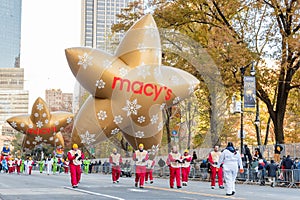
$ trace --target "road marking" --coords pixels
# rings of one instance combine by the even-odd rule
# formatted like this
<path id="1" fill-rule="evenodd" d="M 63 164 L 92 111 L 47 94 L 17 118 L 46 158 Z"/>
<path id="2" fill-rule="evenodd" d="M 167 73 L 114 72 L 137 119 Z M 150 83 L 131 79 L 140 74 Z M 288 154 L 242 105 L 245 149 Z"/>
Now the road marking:
<path id="1" fill-rule="evenodd" d="M 125 199 L 114 196 L 103 194 L 89 191 L 76 188 L 76 189 L 69 187 L 65 187 L 63 188 L 75 191 L 89 194 L 97 196 L 101 196 L 113 199 L 121 200 L 125 200 Z"/>
<path id="2" fill-rule="evenodd" d="M 138 189 L 129 189 L 130 191 L 137 192 L 148 192 L 150 190 Z"/>
<path id="3" fill-rule="evenodd" d="M 214 194 L 210 194 L 206 193 L 196 192 L 180 190 L 166 188 L 162 188 L 151 186 L 145 186 L 145 188 L 149 188 L 154 189 L 166 191 L 182 193 L 189 194 L 200 195 L 202 196 L 215 197 L 227 199 L 237 199 L 242 200 L 245 198 L 239 198 L 230 196 L 226 196 Z"/>

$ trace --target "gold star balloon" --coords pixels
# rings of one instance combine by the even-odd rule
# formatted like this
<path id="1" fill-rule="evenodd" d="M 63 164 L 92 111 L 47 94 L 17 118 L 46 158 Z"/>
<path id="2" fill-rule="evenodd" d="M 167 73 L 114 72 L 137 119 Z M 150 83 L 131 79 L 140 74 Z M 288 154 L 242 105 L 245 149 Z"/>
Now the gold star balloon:
<path id="1" fill-rule="evenodd" d="M 33 149 L 34 147 L 43 143 L 50 144 L 58 148 L 64 148 L 64 140 L 60 131 L 64 130 L 65 126 L 66 126 L 72 122 L 74 116 L 72 113 L 60 111 L 50 113 L 45 101 L 41 97 L 38 97 L 33 105 L 32 110 L 30 115 L 21 115 L 12 117 L 6 120 L 10 125 L 14 129 L 26 135 L 23 140 L 23 148 L 26 150 Z"/>
<path id="2" fill-rule="evenodd" d="M 121 132 L 129 143 L 136 149 L 139 143 L 143 143 L 146 149 L 157 151 L 162 138 L 163 121 L 162 116 L 162 110 L 177 103 L 190 96 L 193 92 L 195 87 L 200 82 L 194 76 L 182 70 L 175 68 L 161 65 L 161 47 L 159 33 L 155 21 L 151 15 L 145 15 L 130 28 L 117 48 L 115 55 L 112 55 L 97 49 L 81 47 L 66 49 L 66 56 L 72 72 L 81 85 L 91 94 L 80 109 L 75 119 L 72 134 L 72 141 L 81 145 L 87 146 L 101 142 L 114 135 Z"/>

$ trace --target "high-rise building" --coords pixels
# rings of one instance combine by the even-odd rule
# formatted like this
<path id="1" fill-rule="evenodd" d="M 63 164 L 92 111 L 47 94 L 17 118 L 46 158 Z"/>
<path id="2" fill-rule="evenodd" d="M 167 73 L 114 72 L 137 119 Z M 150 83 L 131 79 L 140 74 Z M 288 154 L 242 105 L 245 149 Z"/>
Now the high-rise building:
<path id="1" fill-rule="evenodd" d="M 112 53 L 117 44 L 114 42 L 118 41 L 123 36 L 119 33 L 113 36 L 111 30 L 112 25 L 118 22 L 116 15 L 121 13 L 121 9 L 126 7 L 129 2 L 134 0 L 82 0 L 82 30 L 81 45 L 83 46 L 102 49 L 107 52 Z"/>
<path id="2" fill-rule="evenodd" d="M 21 30 L 21 14 L 22 0 L 0 0 L 0 28 L 1 26 L 0 33 L 0 68 L 6 68 L 19 67 L 20 48 Z"/>
<path id="3" fill-rule="evenodd" d="M 49 89 L 45 91 L 45 95 L 46 99 L 45 100 L 48 106 L 50 111 L 63 111 L 72 112 L 72 111 L 73 93 L 64 93 L 59 89 Z"/>
<path id="4" fill-rule="evenodd" d="M 81 45 L 87 47 L 101 49 L 109 53 L 113 53 L 123 35 L 120 33 L 113 35 L 111 29 L 112 25 L 118 23 L 118 19 L 116 15 L 121 13 L 121 9 L 127 7 L 129 2 L 133 2 L 133 0 L 82 0 L 81 25 Z M 75 113 L 79 108 L 81 103 L 84 102 L 88 92 L 79 85 L 79 89 L 74 93 L 75 105 Z M 144 2 L 144 0 L 139 1 Z"/>
<path id="5" fill-rule="evenodd" d="M 19 115 L 28 114 L 29 91 L 24 90 L 24 69 L 20 67 L 20 53 L 21 31 L 21 18 L 22 0 L 0 0 L 0 48 L 0 117 L 0 148 L 5 145 L 11 145 L 11 142 L 14 137 L 16 131 L 5 121 L 12 116 Z"/>
<path id="6" fill-rule="evenodd" d="M 10 146 L 16 132 L 16 131 L 12 129 L 10 125 L 6 121 L 7 119 L 13 116 L 19 115 L 28 114 L 29 91 L 24 90 L 24 68 L 0 68 L 0 147 L 6 145 Z"/>

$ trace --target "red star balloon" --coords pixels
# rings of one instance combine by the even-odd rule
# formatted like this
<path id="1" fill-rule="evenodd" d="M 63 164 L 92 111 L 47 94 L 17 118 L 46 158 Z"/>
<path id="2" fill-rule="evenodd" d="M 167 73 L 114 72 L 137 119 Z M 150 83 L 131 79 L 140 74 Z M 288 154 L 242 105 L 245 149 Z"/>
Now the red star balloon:
<path id="1" fill-rule="evenodd" d="M 59 111 L 50 113 L 45 101 L 39 97 L 33 105 L 31 115 L 25 115 L 15 116 L 10 118 L 6 120 L 10 125 L 11 127 L 25 135 L 23 142 L 23 147 L 25 150 L 32 149 L 36 146 L 43 143 L 50 144 L 53 146 L 60 148 L 64 148 L 64 140 L 60 131 L 64 130 L 64 127 L 71 123 L 74 117 L 72 113 Z"/>
<path id="2" fill-rule="evenodd" d="M 74 75 L 81 85 L 91 94 L 81 108 L 75 120 L 72 135 L 72 141 L 82 145 L 89 145 L 98 143 L 105 140 L 115 134 L 121 132 L 130 144 L 136 149 L 139 143 L 143 143 L 146 149 L 157 151 L 161 141 L 163 125 L 162 110 L 177 103 L 186 98 L 193 92 L 195 87 L 199 82 L 194 76 L 182 70 L 175 68 L 161 65 L 161 47 L 159 33 L 155 21 L 151 15 L 146 15 L 134 24 L 127 32 L 117 49 L 115 55 L 112 55 L 97 49 L 80 47 L 66 49 L 66 56 L 70 67 Z"/>

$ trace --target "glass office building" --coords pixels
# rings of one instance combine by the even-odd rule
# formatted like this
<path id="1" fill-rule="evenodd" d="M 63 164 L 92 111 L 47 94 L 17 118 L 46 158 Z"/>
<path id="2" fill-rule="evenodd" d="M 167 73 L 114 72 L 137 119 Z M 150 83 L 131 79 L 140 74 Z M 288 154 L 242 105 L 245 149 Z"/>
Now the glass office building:
<path id="1" fill-rule="evenodd" d="M 121 9 L 126 7 L 128 3 L 133 0 L 82 0 L 82 37 L 81 42 L 82 46 L 97 48 L 101 49 L 112 54 L 118 43 L 117 43 L 122 35 L 120 34 L 112 35 L 111 30 L 111 26 L 119 21 L 115 15 L 121 13 Z"/>
<path id="2" fill-rule="evenodd" d="M 22 0 L 0 0 L 0 48 L 0 68 L 6 68 L 19 67 L 20 46 L 21 32 L 21 14 Z"/>

